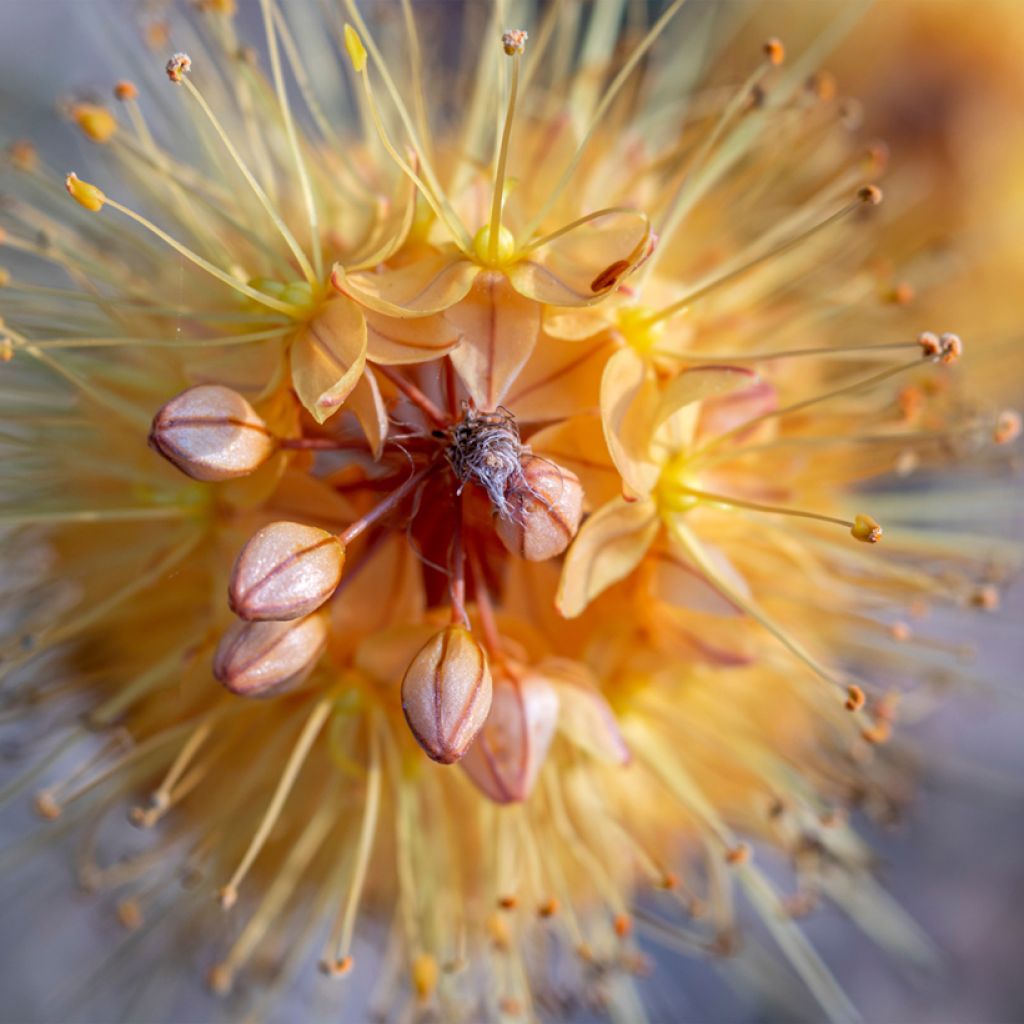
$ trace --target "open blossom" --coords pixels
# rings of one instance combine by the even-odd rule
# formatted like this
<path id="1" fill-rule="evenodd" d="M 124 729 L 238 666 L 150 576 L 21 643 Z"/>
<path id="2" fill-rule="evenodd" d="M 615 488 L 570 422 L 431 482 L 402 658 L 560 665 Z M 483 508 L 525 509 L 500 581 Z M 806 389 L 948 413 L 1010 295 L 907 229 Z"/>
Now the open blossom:
<path id="1" fill-rule="evenodd" d="M 14 429 L 4 434 L 8 560 L 3 674 L 18 713 L 49 707 L 47 744 L 9 789 L 92 835 L 124 808 L 147 835 L 107 862 L 85 840 L 81 876 L 173 943 L 195 934 L 215 993 L 288 982 L 312 950 L 327 976 L 381 976 L 373 1012 L 392 1018 L 520 1019 L 557 993 L 626 1015 L 648 965 L 632 925 L 639 905 L 654 936 L 723 954 L 735 949 L 735 892 L 744 891 L 816 998 L 836 1017 L 850 1008 L 791 918 L 817 901 L 876 901 L 857 921 L 912 954 L 914 933 L 879 893 L 845 808 L 888 814 L 906 792 L 899 761 L 886 753 L 901 694 L 930 694 L 937 643 L 915 625 L 929 605 L 994 611 L 1001 579 L 991 563 L 911 529 L 916 514 L 891 493 L 910 472 L 944 473 L 960 457 L 993 464 L 1021 432 L 1018 413 L 960 400 L 963 342 L 942 323 L 908 325 L 906 303 L 881 299 L 880 256 L 891 235 L 878 185 L 884 155 L 844 125 L 807 52 L 791 72 L 778 39 L 727 55 L 742 72 L 689 99 L 699 43 L 679 0 L 619 27 L 599 6 L 552 5 L 520 30 L 491 22 L 463 75 L 430 46 L 429 15 L 401 4 L 401 32 L 345 3 L 314 31 L 312 10 L 263 0 L 266 59 L 238 43 L 234 3 L 202 2 L 160 42 L 161 94 L 112 77 L 116 108 L 81 98 L 67 107 L 71 124 L 110 160 L 55 177 L 23 142 L 10 150 L 0 242 L 36 259 L 15 271 L 1 328 Z M 757 865 L 756 847 L 777 849 L 795 865 L 788 894 Z M 386 935 L 378 964 L 355 955 L 371 935 Z M 67 278 L 57 289 L 32 277 L 43 260 Z M 548 939 L 567 951 L 564 976 L 545 955 Z M 187 900 L 165 895 L 187 875 Z"/>

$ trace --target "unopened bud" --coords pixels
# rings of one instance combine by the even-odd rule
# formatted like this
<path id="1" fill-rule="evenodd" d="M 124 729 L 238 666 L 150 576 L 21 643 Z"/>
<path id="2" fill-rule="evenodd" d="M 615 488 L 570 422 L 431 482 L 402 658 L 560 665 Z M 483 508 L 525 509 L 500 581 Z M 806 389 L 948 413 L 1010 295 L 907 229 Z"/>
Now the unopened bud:
<path id="1" fill-rule="evenodd" d="M 571 472 L 547 460 L 534 456 L 527 456 L 522 463 L 521 473 L 511 479 L 506 492 L 507 513 L 498 519 L 496 528 L 500 538 L 509 551 L 531 561 L 542 561 L 562 553 L 576 535 L 582 514 L 583 491 L 579 479 Z"/>
<path id="2" fill-rule="evenodd" d="M 859 541 L 867 543 L 877 543 L 882 537 L 883 529 L 875 519 L 868 515 L 862 514 L 856 516 L 850 534 Z"/>
<path id="3" fill-rule="evenodd" d="M 292 620 L 309 614 L 330 598 L 341 578 L 345 552 L 338 538 L 323 529 L 291 522 L 275 522 L 259 530 L 244 546 L 235 563 L 228 592 L 229 605 L 236 614 L 247 620 Z"/>
<path id="4" fill-rule="evenodd" d="M 453 624 L 432 637 L 411 661 L 402 682 L 402 704 L 406 719 L 413 734 L 428 756 L 441 763 L 450 764 L 462 758 L 487 718 L 492 698 L 492 681 L 485 653 L 469 631 Z"/>
<path id="5" fill-rule="evenodd" d="M 213 671 L 216 678 L 231 692 L 240 696 L 267 696 L 298 684 L 309 674 L 325 647 L 328 633 L 328 620 L 323 613 L 315 613 L 303 619 L 286 622 L 236 622 L 225 633 L 214 656 Z"/>
<path id="6" fill-rule="evenodd" d="M 106 196 L 99 188 L 78 178 L 72 171 L 65 179 L 65 186 L 67 191 L 78 203 L 91 212 L 98 212 L 103 206 L 106 201 Z"/>
<path id="7" fill-rule="evenodd" d="M 543 677 L 531 673 L 518 677 L 506 671 L 498 674 L 494 682 L 490 712 L 482 729 L 460 764 L 478 788 L 488 797 L 499 804 L 524 801 L 532 792 L 552 740 L 558 720 L 559 698 L 555 688 Z"/>
<path id="8" fill-rule="evenodd" d="M 71 115 L 74 121 L 87 137 L 93 141 L 105 144 L 116 133 L 118 126 L 117 121 L 113 114 L 106 108 L 95 104 L 87 103 L 78 103 L 71 109 Z"/>
<path id="9" fill-rule="evenodd" d="M 265 462 L 275 451 L 275 441 L 265 423 L 243 396 L 222 385 L 199 385 L 188 389 L 167 402 L 155 415 L 149 438 L 150 446 L 193 479 L 212 482 L 247 476 Z"/>
<path id="10" fill-rule="evenodd" d="M 179 52 L 173 55 L 168 61 L 165 67 L 168 78 L 173 84 L 181 84 L 184 75 L 190 71 L 192 62 L 190 58 L 187 54 Z"/>

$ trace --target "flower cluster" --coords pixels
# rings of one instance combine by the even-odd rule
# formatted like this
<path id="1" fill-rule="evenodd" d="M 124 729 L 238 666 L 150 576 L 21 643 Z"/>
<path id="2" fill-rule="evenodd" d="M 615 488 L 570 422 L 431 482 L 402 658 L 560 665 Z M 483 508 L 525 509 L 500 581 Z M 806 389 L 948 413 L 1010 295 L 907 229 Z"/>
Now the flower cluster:
<path id="1" fill-rule="evenodd" d="M 873 885 L 870 859 L 843 815 L 851 807 L 891 816 L 907 789 L 899 761 L 884 751 L 902 694 L 922 697 L 949 672 L 942 643 L 915 625 L 930 606 L 992 607 L 1001 571 L 906 526 L 901 485 L 965 456 L 994 465 L 1021 428 L 1015 412 L 968 405 L 957 391 L 960 338 L 909 327 L 904 299 L 878 258 L 883 149 L 860 141 L 806 53 L 792 70 L 777 39 L 750 56 L 744 81 L 689 94 L 690 36 L 676 0 L 636 32 L 592 10 L 584 46 L 571 5 L 554 5 L 528 33 L 490 22 L 475 62 L 435 106 L 432 82 L 451 77 L 450 42 L 431 56 L 410 4 L 400 5 L 404 32 L 366 22 L 353 2 L 334 31 L 339 61 L 321 81 L 285 6 L 262 0 L 269 74 L 237 39 L 233 4 L 205 2 L 179 26 L 155 108 L 173 107 L 168 124 L 147 122 L 143 89 L 123 80 L 113 90 L 124 116 L 85 97 L 67 105 L 70 119 L 114 164 L 66 177 L 67 200 L 27 142 L 11 147 L 9 172 L 19 187 L 2 240 L 30 261 L 9 285 L 3 330 L 13 428 L 3 440 L 11 490 L 2 514 L 10 545 L 6 663 L 13 709 L 54 708 L 43 755 L 10 792 L 52 769 L 36 807 L 98 835 L 127 801 L 150 846 L 103 864 L 88 840 L 79 865 L 83 885 L 116 892 L 126 928 L 150 918 L 182 933 L 208 913 L 240 920 L 226 948 L 206 953 L 212 988 L 225 995 L 247 976 L 288 978 L 312 946 L 326 975 L 348 974 L 364 921 L 390 922 L 374 1008 L 398 1016 L 406 1003 L 451 1019 L 528 1015 L 564 989 L 622 1012 L 645 965 L 633 924 L 670 943 L 724 954 L 736 948 L 733 890 L 742 887 L 818 999 L 840 1016 L 847 1004 L 791 920 L 822 899 L 876 901 L 881 941 L 910 947 L 915 933 Z M 758 865 L 754 848 L 780 849 L 792 862 L 794 891 L 784 897 Z M 546 934 L 576 954 L 563 966 L 544 955 Z M 39 261 L 63 273 L 70 285 L 43 284 Z M 351 84 L 348 100 L 331 85 L 340 66 Z"/>

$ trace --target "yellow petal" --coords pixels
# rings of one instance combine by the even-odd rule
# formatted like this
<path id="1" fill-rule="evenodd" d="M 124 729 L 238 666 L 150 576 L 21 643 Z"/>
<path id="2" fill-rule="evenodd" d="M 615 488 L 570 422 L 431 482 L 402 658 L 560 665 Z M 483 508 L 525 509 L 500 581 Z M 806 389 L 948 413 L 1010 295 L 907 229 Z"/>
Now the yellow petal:
<path id="1" fill-rule="evenodd" d="M 650 252 L 650 227 L 646 215 L 638 211 L 618 211 L 601 215 L 576 226 L 526 254 L 524 258 L 509 267 L 508 272 L 513 286 L 524 295 L 546 304 L 558 306 L 581 306 L 598 302 L 616 287 Z"/>
<path id="2" fill-rule="evenodd" d="M 610 586 L 629 575 L 642 560 L 660 529 L 655 502 L 651 500 L 628 502 L 621 498 L 616 498 L 600 509 L 584 523 L 566 556 L 555 604 L 563 616 L 570 618 L 579 615 L 593 599 Z"/>
<path id="3" fill-rule="evenodd" d="M 743 611 L 725 595 L 722 589 L 709 579 L 677 545 L 673 544 L 668 550 L 658 553 L 653 561 L 652 590 L 655 597 L 677 608 L 718 616 L 736 617 L 744 615 Z M 709 543 L 704 543 L 705 552 L 718 573 L 738 593 L 750 598 L 750 590 L 746 581 L 725 554 L 718 548 Z"/>
<path id="4" fill-rule="evenodd" d="M 759 381 L 751 386 L 701 404 L 697 433 L 702 438 L 710 438 L 737 429 L 745 423 L 778 407 L 778 392 L 774 385 L 766 381 Z M 777 428 L 777 420 L 769 420 L 750 427 L 751 432 Z M 748 440 L 748 431 L 743 431 L 735 440 Z"/>
<path id="5" fill-rule="evenodd" d="M 444 355 L 458 343 L 459 337 L 455 327 L 441 314 L 412 318 L 397 318 L 366 310 L 368 357 L 370 361 L 384 365 L 410 364 L 428 361 Z"/>
<path id="6" fill-rule="evenodd" d="M 367 366 L 348 398 L 347 407 L 357 418 L 369 444 L 375 460 L 379 460 L 383 447 L 383 443 L 388 431 L 388 417 L 375 376 Z"/>
<path id="7" fill-rule="evenodd" d="M 422 316 L 443 311 L 456 304 L 468 294 L 480 270 L 476 264 L 464 258 L 460 252 L 452 247 L 442 250 L 423 247 L 412 260 L 396 267 L 385 267 L 376 271 L 362 270 L 348 272 L 339 264 L 335 265 L 332 275 L 332 283 L 336 289 L 366 307 L 388 316 L 405 318 Z"/>
<path id="8" fill-rule="evenodd" d="M 448 310 L 446 317 L 459 333 L 460 344 L 451 354 L 452 363 L 477 406 L 484 410 L 492 410 L 500 403 L 534 348 L 540 329 L 541 309 L 538 304 L 524 298 L 512 289 L 505 275 L 495 272 L 486 272 L 479 275 L 469 295 L 459 304 Z"/>
<path id="9" fill-rule="evenodd" d="M 631 496 L 645 496 L 655 485 L 661 471 L 651 452 L 654 418 L 658 406 L 659 394 L 653 368 L 631 348 L 622 348 L 608 360 L 602 377 L 600 399 L 603 428 L 609 452 L 622 477 L 624 493 Z"/>
<path id="10" fill-rule="evenodd" d="M 580 479 L 585 495 L 585 509 L 597 508 L 621 495 L 621 478 L 607 450 L 600 418 L 595 415 L 581 415 L 546 428 L 530 435 L 530 447 L 533 452 L 569 469 Z"/>
<path id="11" fill-rule="evenodd" d="M 658 435 L 658 441 L 676 450 L 689 446 L 693 439 L 701 402 L 757 385 L 759 378 L 755 372 L 741 367 L 723 365 L 694 367 L 683 371 L 664 389 L 653 419 L 653 426 Z"/>
<path id="12" fill-rule="evenodd" d="M 544 313 L 543 327 L 546 334 L 567 341 L 578 341 L 594 337 L 609 327 L 609 321 L 604 310 L 585 307 L 580 308 L 554 309 L 547 307 Z"/>
<path id="13" fill-rule="evenodd" d="M 543 332 L 533 354 L 516 379 L 505 402 L 515 413 L 520 422 L 560 420 L 597 409 L 600 398 L 600 384 L 605 362 L 612 351 L 612 341 L 607 336 L 582 344 L 550 337 Z"/>
<path id="14" fill-rule="evenodd" d="M 291 348 L 291 369 L 293 385 L 304 406 L 318 422 L 322 423 L 337 411 L 356 385 L 365 365 L 366 353 L 366 326 L 362 313 L 354 303 L 344 298 L 337 298 L 327 303 L 322 310 L 298 331 Z"/>

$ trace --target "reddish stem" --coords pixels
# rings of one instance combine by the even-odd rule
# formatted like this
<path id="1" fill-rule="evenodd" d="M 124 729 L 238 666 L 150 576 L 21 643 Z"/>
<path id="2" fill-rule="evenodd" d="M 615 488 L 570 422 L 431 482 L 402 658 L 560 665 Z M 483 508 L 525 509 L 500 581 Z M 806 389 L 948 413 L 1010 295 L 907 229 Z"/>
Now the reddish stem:
<path id="1" fill-rule="evenodd" d="M 412 475 L 386 498 L 373 508 L 365 515 L 348 526 L 337 537 L 345 547 L 363 533 L 366 529 L 392 512 L 418 487 L 423 480 L 437 469 L 440 463 L 433 460 L 430 464 Z"/>
<path id="2" fill-rule="evenodd" d="M 390 366 L 378 365 L 376 369 L 389 380 L 437 427 L 446 427 L 451 420 L 426 394 L 399 372 Z"/>
<path id="3" fill-rule="evenodd" d="M 452 622 L 469 628 L 469 621 L 465 606 L 466 585 L 465 580 L 465 552 L 463 532 L 462 497 L 456 492 L 454 499 L 454 522 L 453 526 L 452 569 L 450 580 L 450 596 L 452 608 Z"/>
<path id="4" fill-rule="evenodd" d="M 278 445 L 281 449 L 298 450 L 365 450 L 367 445 L 364 439 L 352 439 L 312 438 L 300 437 L 298 438 L 284 438 L 278 439 Z"/>
<path id="5" fill-rule="evenodd" d="M 501 651 L 500 633 L 497 625 L 494 608 L 486 581 L 479 552 L 475 544 L 469 544 L 467 552 L 470 570 L 473 580 L 476 601 L 485 647 L 492 658 L 499 656 Z"/>

